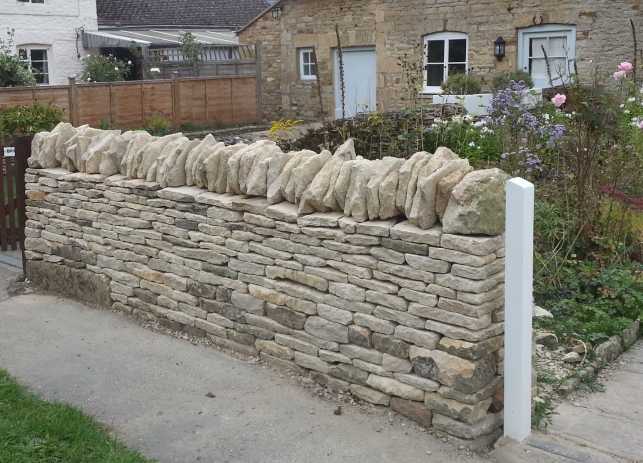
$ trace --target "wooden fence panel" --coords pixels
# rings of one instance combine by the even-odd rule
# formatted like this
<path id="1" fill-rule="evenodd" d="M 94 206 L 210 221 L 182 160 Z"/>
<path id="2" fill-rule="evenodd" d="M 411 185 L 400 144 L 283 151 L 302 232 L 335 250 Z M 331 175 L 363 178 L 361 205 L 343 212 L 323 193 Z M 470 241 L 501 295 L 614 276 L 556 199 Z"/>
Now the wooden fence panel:
<path id="1" fill-rule="evenodd" d="M 147 81 L 143 87 L 143 116 L 145 125 L 151 116 L 159 115 L 164 117 L 171 121 L 173 117 L 172 102 L 173 102 L 172 91 L 172 84 L 168 81 Z"/>
<path id="2" fill-rule="evenodd" d="M 111 123 L 112 107 L 111 109 L 110 84 L 83 84 L 77 85 L 78 99 L 78 120 L 79 125 L 88 124 L 93 127 L 98 127 L 100 119 Z"/>
<path id="3" fill-rule="evenodd" d="M 167 80 L 114 83 L 77 84 L 73 83 L 67 87 L 39 87 L 15 89 L 0 89 L 0 108 L 18 105 L 30 105 L 37 101 L 55 106 L 63 110 L 66 119 L 78 125 L 88 124 L 93 127 L 99 127 L 101 119 L 122 130 L 128 130 L 146 125 L 151 116 L 160 115 L 176 123 L 206 124 L 223 126 L 232 124 L 253 123 L 259 119 L 258 80 L 256 76 L 221 76 L 205 78 L 182 78 L 177 80 L 179 92 L 175 93 L 172 82 Z"/>
<path id="4" fill-rule="evenodd" d="M 180 81 L 181 109 L 181 122 L 190 122 L 194 124 L 203 124 L 207 123 L 208 103 L 206 92 L 206 79 L 189 79 Z"/>
<path id="5" fill-rule="evenodd" d="M 246 121 L 254 121 L 258 120 L 257 103 L 256 78 L 238 78 L 232 79 L 232 107 L 233 113 L 232 124 L 240 124 Z"/>
<path id="6" fill-rule="evenodd" d="M 208 123 L 214 125 L 229 125 L 233 124 L 232 102 L 232 79 L 215 79 L 207 81 L 207 94 L 209 106 L 208 117 Z"/>
<path id="7" fill-rule="evenodd" d="M 145 121 L 144 118 L 142 89 L 144 84 L 140 83 L 129 83 L 125 84 L 117 84 L 111 86 L 111 123 L 116 127 L 125 130 L 144 126 Z"/>
<path id="8" fill-rule="evenodd" d="M 67 86 L 62 87 L 55 87 L 51 88 L 47 87 L 37 87 L 34 91 L 34 101 L 42 104 L 56 107 L 62 110 L 65 118 L 69 120 L 70 114 L 69 90 Z"/>

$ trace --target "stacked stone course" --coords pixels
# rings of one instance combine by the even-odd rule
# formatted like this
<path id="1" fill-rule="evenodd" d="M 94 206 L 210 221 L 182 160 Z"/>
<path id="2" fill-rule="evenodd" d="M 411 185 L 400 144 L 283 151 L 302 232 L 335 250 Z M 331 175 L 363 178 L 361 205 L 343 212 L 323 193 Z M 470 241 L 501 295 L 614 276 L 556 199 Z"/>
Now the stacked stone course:
<path id="1" fill-rule="evenodd" d="M 503 332 L 504 265 L 502 237 L 477 237 L 443 234 L 439 226 L 424 231 L 405 222 L 383 221 L 359 223 L 338 213 L 318 213 L 299 217 L 294 204 L 269 205 L 266 200 L 226 194 L 211 194 L 195 188 L 140 189 L 135 181 L 105 181 L 97 175 L 71 174 L 61 169 L 28 170 L 28 195 L 26 239 L 28 258 L 87 270 L 109 276 L 113 308 L 161 323 L 166 327 L 209 338 L 216 346 L 232 349 L 299 372 L 314 371 L 316 380 L 375 404 L 388 405 L 422 423 L 470 440 L 501 425 L 501 416 L 489 412 L 493 395 L 501 385 Z"/>
<path id="2" fill-rule="evenodd" d="M 465 444 L 476 445 L 500 435 L 502 396 L 504 309 L 504 236 L 461 235 L 444 232 L 440 223 L 423 230 L 402 216 L 361 222 L 340 212 L 302 213 L 300 205 L 287 202 L 271 204 L 266 198 L 206 191 L 195 186 L 161 188 L 158 182 L 82 172 L 71 173 L 65 168 L 29 169 L 27 173 L 27 206 L 26 243 L 29 271 L 33 276 L 69 267 L 89 278 L 99 276 L 108 288 L 113 308 L 197 336 L 208 337 L 215 346 L 230 349 L 300 373 L 311 373 L 315 380 L 374 404 L 388 406 L 426 426 L 450 433 Z"/>

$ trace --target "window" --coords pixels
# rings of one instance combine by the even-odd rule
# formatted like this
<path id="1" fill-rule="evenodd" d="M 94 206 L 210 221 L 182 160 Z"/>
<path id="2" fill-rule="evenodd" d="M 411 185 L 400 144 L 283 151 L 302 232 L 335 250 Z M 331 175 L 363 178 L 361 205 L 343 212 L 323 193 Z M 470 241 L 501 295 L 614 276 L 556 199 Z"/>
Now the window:
<path id="1" fill-rule="evenodd" d="M 316 80 L 316 65 L 314 52 L 312 48 L 308 48 L 306 49 L 302 49 L 299 51 L 300 71 L 300 80 Z"/>
<path id="2" fill-rule="evenodd" d="M 430 35 L 425 37 L 424 42 L 424 64 L 425 68 L 424 91 L 427 93 L 441 93 L 441 85 L 447 78 L 450 75 L 458 73 L 467 73 L 468 67 L 468 34 L 452 32 L 445 32 Z"/>
<path id="3" fill-rule="evenodd" d="M 49 84 L 49 72 L 48 53 L 47 49 L 29 48 L 19 48 L 19 55 L 20 59 L 28 64 L 34 75 L 38 84 Z"/>
<path id="4" fill-rule="evenodd" d="M 570 72 L 570 60 L 575 59 L 575 50 L 576 30 L 575 26 L 551 25 L 543 25 L 519 30 L 518 37 L 518 64 L 520 68 L 530 73 L 536 88 L 545 88 L 550 87 L 548 72 L 548 66 L 551 73 L 553 86 L 559 85 L 569 80 Z"/>
<path id="5" fill-rule="evenodd" d="M 18 2 L 29 3 L 38 3 L 43 4 L 46 2 L 43 0 L 17 0 Z"/>

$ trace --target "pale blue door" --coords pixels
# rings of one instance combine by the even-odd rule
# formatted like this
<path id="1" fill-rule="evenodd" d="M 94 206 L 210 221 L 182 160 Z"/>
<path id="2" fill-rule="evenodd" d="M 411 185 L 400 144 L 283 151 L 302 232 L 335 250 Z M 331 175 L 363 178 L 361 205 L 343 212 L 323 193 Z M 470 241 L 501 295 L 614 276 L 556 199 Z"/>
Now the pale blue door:
<path id="1" fill-rule="evenodd" d="M 374 48 L 352 48 L 343 50 L 345 93 L 345 114 L 348 119 L 360 113 L 376 112 L 376 53 Z M 335 57 L 334 89 L 335 93 L 335 119 L 342 119 L 342 109 L 339 64 L 339 58 L 336 50 Z"/>

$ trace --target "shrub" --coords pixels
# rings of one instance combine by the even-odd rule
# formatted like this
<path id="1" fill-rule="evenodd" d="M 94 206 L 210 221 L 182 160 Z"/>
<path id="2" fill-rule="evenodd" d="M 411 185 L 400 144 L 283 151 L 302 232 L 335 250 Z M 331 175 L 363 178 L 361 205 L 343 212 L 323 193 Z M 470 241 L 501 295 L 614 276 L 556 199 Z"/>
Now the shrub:
<path id="1" fill-rule="evenodd" d="M 165 117 L 161 115 L 155 115 L 150 117 L 147 123 L 146 128 L 152 135 L 160 136 L 168 134 L 171 124 L 171 122 Z"/>
<path id="2" fill-rule="evenodd" d="M 91 55 L 83 58 L 83 69 L 79 79 L 80 82 L 109 82 L 124 81 L 130 72 L 130 66 L 127 62 L 117 59 L 111 55 L 105 56 L 99 56 Z"/>
<path id="3" fill-rule="evenodd" d="M 13 29 L 7 29 L 6 33 L 8 37 L 6 40 L 0 39 L 0 87 L 12 87 L 35 86 L 37 82 L 35 78 L 28 68 L 28 65 L 20 60 L 18 56 L 13 53 L 12 48 L 13 37 L 14 33 Z"/>
<path id="4" fill-rule="evenodd" d="M 533 80 L 530 74 L 524 70 L 516 69 L 517 70 L 508 71 L 493 77 L 492 82 L 493 89 L 496 91 L 504 89 L 509 87 L 511 80 L 518 83 L 523 82 L 527 88 L 533 88 L 534 84 Z"/>
<path id="5" fill-rule="evenodd" d="M 43 105 L 38 102 L 31 106 L 15 106 L 11 108 L 0 110 L 0 133 L 16 134 L 14 133 L 32 134 L 44 131 L 50 131 L 59 123 L 63 121 L 63 114 L 61 110 L 57 108 Z"/>
<path id="6" fill-rule="evenodd" d="M 482 90 L 482 85 L 480 81 L 474 77 L 468 74 L 459 73 L 450 75 L 441 87 L 445 93 L 460 95 L 470 95 L 480 93 Z"/>

